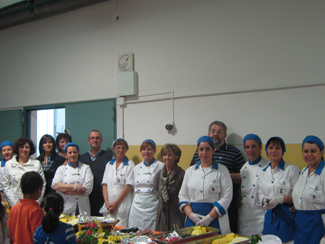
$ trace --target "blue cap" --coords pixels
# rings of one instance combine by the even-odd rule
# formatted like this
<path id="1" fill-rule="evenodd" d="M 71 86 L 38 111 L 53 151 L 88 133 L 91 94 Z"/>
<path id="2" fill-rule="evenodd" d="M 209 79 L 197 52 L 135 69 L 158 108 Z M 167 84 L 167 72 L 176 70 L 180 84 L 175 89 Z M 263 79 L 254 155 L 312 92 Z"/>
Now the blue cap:
<path id="1" fill-rule="evenodd" d="M 142 143 L 146 142 L 150 142 L 153 146 L 154 150 L 156 147 L 156 143 L 151 139 L 147 139 L 142 142 Z"/>
<path id="2" fill-rule="evenodd" d="M 252 139 L 258 142 L 260 146 L 262 145 L 262 141 L 261 141 L 260 137 L 255 134 L 248 134 L 244 137 L 243 142 L 244 145 L 246 141 Z"/>
<path id="3" fill-rule="evenodd" d="M 112 143 L 111 149 L 112 147 L 113 149 L 115 142 L 116 142 L 120 140 L 125 140 L 122 138 L 119 138 L 115 139 Z"/>
<path id="4" fill-rule="evenodd" d="M 79 146 L 75 143 L 71 142 L 69 143 L 68 143 L 65 145 L 64 152 L 66 152 L 68 147 L 71 146 L 75 146 L 77 149 L 79 153 Z"/>
<path id="5" fill-rule="evenodd" d="M 197 142 L 197 147 L 199 147 L 199 144 L 202 142 L 207 142 L 213 147 L 211 148 L 215 148 L 215 144 L 212 138 L 208 136 L 203 136 L 199 138 Z"/>
<path id="6" fill-rule="evenodd" d="M 317 137 L 312 135 L 307 135 L 309 136 L 306 136 L 302 143 L 302 147 L 306 142 L 309 142 L 317 144 L 319 146 L 320 150 L 323 150 L 324 149 L 324 145 L 322 141 Z"/>
<path id="7" fill-rule="evenodd" d="M 265 150 L 267 155 L 267 148 L 268 146 L 270 141 L 276 139 L 280 140 L 283 152 L 283 155 L 286 151 L 286 146 L 283 139 L 281 137 L 275 136 L 277 137 L 271 137 L 267 142 L 265 146 Z"/>
<path id="8" fill-rule="evenodd" d="M 8 146 L 13 147 L 13 143 L 9 141 L 3 141 L 0 146 L 0 149 L 1 151 L 3 146 Z"/>

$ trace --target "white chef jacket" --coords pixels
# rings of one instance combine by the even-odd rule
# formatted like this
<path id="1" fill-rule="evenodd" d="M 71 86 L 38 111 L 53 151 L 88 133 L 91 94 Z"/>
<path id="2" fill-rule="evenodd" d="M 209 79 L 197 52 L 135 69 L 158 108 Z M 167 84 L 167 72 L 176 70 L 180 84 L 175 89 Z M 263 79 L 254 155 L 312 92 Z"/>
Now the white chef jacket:
<path id="1" fill-rule="evenodd" d="M 277 167 L 273 171 L 271 167 L 271 162 L 263 169 L 258 180 L 259 182 L 259 199 L 261 204 L 263 199 L 266 196 L 272 197 L 281 195 L 286 196 L 290 196 L 297 181 L 300 173 L 300 169 L 296 166 L 286 163 L 282 159 Z"/>
<path id="2" fill-rule="evenodd" d="M 43 169 L 39 160 L 37 160 L 30 158 L 28 160 L 23 166 L 17 160 L 17 156 L 14 156 L 12 159 L 7 161 L 3 173 L 3 179 L 2 184 L 4 195 L 8 202 L 11 207 L 17 203 L 18 203 L 20 198 L 23 198 L 23 194 L 22 194 L 20 186 L 20 182 L 22 175 L 26 172 L 34 171 L 38 172 L 41 176 L 43 180 L 42 195 L 36 202 L 41 203 L 45 192 L 46 182 Z"/>
<path id="3" fill-rule="evenodd" d="M 325 209 L 325 177 L 324 162 L 323 160 L 315 171 L 308 175 L 309 171 L 309 167 L 308 166 L 303 169 L 295 186 L 292 194 L 294 205 L 297 210 L 318 210 Z M 325 218 L 324 213 L 322 216 L 325 225 Z"/>
<path id="4" fill-rule="evenodd" d="M 193 202 L 216 203 L 214 205 L 216 210 L 221 217 L 219 217 L 219 222 L 222 233 L 229 233 L 230 231 L 228 215 L 227 210 L 231 202 L 233 193 L 233 187 L 231 178 L 228 169 L 224 165 L 214 162 L 211 167 L 206 168 L 202 168 L 201 163 L 190 167 L 186 170 L 183 182 L 179 194 L 180 209 L 183 211 L 183 207 L 187 204 Z"/>
<path id="5" fill-rule="evenodd" d="M 3 186 L 2 186 L 4 171 L 4 165 L 2 168 L 0 165 L 0 191 L 3 191 Z"/>
<path id="6" fill-rule="evenodd" d="M 124 162 L 119 165 L 118 169 L 116 169 L 116 159 L 112 160 L 106 165 L 103 177 L 102 184 L 107 185 L 108 198 L 110 203 L 113 203 L 119 196 L 126 185 L 134 186 L 134 162 L 125 157 Z M 119 223 L 120 226 L 128 226 L 128 222 L 129 214 L 133 198 L 133 192 L 131 191 L 125 198 L 120 205 L 116 214 L 112 214 L 109 217 L 115 218 L 120 220 Z M 104 214 L 106 214 L 107 210 L 104 202 L 103 209 L 105 209 Z"/>
<path id="7" fill-rule="evenodd" d="M 90 216 L 90 210 L 89 195 L 92 191 L 93 187 L 93 175 L 89 165 L 78 162 L 77 167 L 73 168 L 70 164 L 60 166 L 56 171 L 55 175 L 52 181 L 52 188 L 54 189 L 55 184 L 59 182 L 67 184 L 80 184 L 87 189 L 86 193 L 83 195 L 71 195 L 65 194 L 59 191 L 56 191 L 61 194 L 64 200 L 64 214 L 68 214 L 75 215 L 77 204 L 79 208 L 79 213 L 85 212 Z"/>
<path id="8" fill-rule="evenodd" d="M 155 230 L 158 201 L 155 190 L 155 182 L 156 174 L 163 168 L 164 164 L 154 158 L 147 167 L 144 161 L 140 163 L 134 167 L 134 188 L 135 194 L 131 208 L 129 218 L 129 226 L 132 227 L 135 225 L 141 228 L 150 228 L 151 230 Z"/>
<path id="9" fill-rule="evenodd" d="M 242 198 L 238 216 L 238 233 L 246 236 L 250 236 L 254 234 L 261 234 L 263 229 L 265 210 L 262 205 L 259 201 L 258 190 L 258 178 L 264 168 L 268 165 L 269 161 L 261 156 L 253 162 L 247 161 L 242 167 L 240 171 L 241 175 L 241 194 Z"/>

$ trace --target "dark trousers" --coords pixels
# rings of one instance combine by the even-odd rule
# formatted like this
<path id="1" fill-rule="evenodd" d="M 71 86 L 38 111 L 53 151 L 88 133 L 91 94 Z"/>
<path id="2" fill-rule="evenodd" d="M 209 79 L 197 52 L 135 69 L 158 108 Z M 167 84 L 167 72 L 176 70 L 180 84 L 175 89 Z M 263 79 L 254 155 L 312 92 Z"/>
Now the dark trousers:
<path id="1" fill-rule="evenodd" d="M 233 233 L 238 233 L 238 209 L 237 200 L 235 201 L 233 200 L 230 205 L 228 209 L 228 214 L 229 218 L 230 228 Z"/>

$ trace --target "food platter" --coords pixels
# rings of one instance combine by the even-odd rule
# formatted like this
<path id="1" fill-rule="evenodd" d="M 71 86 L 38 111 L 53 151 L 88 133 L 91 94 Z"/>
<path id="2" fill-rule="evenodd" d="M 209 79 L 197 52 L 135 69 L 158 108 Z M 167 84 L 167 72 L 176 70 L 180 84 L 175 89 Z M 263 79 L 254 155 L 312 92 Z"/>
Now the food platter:
<path id="1" fill-rule="evenodd" d="M 194 230 L 195 226 L 191 226 L 193 227 L 190 227 L 179 229 L 178 233 L 181 238 L 181 239 L 176 240 L 172 241 L 167 241 L 161 240 L 164 238 L 173 232 L 174 231 L 169 231 L 153 235 L 153 237 L 156 242 L 161 244 L 174 243 L 180 244 L 181 243 L 194 243 L 198 244 L 199 243 L 203 243 L 202 240 L 207 238 L 214 237 L 214 240 L 217 235 L 218 235 L 219 229 L 207 226 L 206 228 L 207 232 L 207 233 L 199 235 L 191 235 L 192 231 Z"/>

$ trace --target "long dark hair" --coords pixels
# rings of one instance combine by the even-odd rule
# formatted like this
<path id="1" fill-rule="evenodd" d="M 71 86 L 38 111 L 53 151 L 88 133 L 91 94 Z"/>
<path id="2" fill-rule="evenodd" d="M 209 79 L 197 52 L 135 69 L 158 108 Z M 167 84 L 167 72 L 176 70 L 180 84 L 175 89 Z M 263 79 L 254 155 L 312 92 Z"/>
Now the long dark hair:
<path id="1" fill-rule="evenodd" d="M 45 152 L 43 146 L 43 144 L 47 142 L 48 141 L 50 141 L 53 145 L 52 151 L 51 152 L 50 157 L 52 157 L 56 154 L 55 147 L 55 143 L 54 138 L 50 135 L 46 134 L 42 136 L 39 143 L 39 152 L 41 157 L 44 158 L 45 156 Z"/>
<path id="2" fill-rule="evenodd" d="M 45 216 L 43 217 L 42 224 L 43 231 L 48 234 L 52 232 L 58 227 L 59 223 L 59 217 L 63 210 L 63 207 L 64 201 L 61 195 L 55 192 L 50 192 L 45 198 L 44 202 L 44 206 Z"/>

